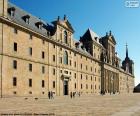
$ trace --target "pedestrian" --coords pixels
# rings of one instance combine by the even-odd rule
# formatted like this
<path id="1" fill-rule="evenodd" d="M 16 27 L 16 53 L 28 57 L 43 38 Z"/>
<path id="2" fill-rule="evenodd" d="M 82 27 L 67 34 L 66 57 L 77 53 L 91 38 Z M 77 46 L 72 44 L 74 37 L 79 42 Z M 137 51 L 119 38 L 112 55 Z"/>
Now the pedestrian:
<path id="1" fill-rule="evenodd" d="M 51 90 L 51 99 L 55 98 L 53 96 L 53 92 Z"/>
<path id="2" fill-rule="evenodd" d="M 75 92 L 73 92 L 73 98 L 75 98 Z"/>
<path id="3" fill-rule="evenodd" d="M 50 90 L 48 93 L 48 97 L 50 100 L 51 95 Z"/>
<path id="4" fill-rule="evenodd" d="M 79 98 L 80 96 L 80 91 L 79 93 Z"/>
<path id="5" fill-rule="evenodd" d="M 71 99 L 72 99 L 73 95 L 71 91 L 70 94 Z"/>

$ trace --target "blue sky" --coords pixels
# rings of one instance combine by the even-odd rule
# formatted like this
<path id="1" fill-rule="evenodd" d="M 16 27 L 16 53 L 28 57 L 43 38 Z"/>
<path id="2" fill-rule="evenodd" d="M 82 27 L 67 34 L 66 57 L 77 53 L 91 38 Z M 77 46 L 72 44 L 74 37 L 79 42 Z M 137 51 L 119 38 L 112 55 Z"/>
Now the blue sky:
<path id="1" fill-rule="evenodd" d="M 38 17 L 39 17 L 49 23 L 50 23 L 58 17 L 59 15 L 62 19 L 65 13 L 66 14 L 73 27 L 75 30 L 74 37 L 77 39 L 84 34 L 84 32 L 88 29 L 86 28 L 90 28 L 100 36 L 104 36 L 110 29 L 114 35 L 117 42 L 116 51 L 118 52 L 119 56 L 122 60 L 125 58 L 125 46 L 126 42 L 128 43 L 129 55 L 130 58 L 134 60 L 135 66 L 135 84 L 137 85 L 140 81 L 140 69 L 139 71 L 140 65 L 140 52 L 139 54 L 140 46 L 140 7 L 136 8 L 126 8 L 125 5 L 125 0 L 9 0 L 13 3 L 30 13 Z"/>

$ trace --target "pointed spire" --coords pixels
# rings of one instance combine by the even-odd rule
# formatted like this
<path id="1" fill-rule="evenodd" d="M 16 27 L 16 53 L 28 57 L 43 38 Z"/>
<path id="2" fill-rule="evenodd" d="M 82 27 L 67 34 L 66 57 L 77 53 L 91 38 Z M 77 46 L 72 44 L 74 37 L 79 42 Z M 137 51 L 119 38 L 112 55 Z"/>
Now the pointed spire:
<path id="1" fill-rule="evenodd" d="M 126 58 L 128 58 L 128 46 L 126 42 Z"/>

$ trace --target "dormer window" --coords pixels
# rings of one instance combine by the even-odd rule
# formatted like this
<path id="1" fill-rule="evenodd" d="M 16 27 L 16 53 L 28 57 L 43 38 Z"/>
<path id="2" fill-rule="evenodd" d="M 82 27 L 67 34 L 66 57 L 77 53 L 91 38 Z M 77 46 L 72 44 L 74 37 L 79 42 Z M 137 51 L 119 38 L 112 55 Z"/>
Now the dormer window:
<path id="1" fill-rule="evenodd" d="M 15 16 L 15 10 L 17 10 L 13 7 L 12 7 L 8 9 L 8 12 L 12 18 L 13 17 Z"/>
<path id="2" fill-rule="evenodd" d="M 29 23 L 30 16 L 28 15 L 26 15 L 22 17 L 26 24 L 30 24 Z"/>
<path id="3" fill-rule="evenodd" d="M 43 27 L 43 23 L 40 21 L 41 22 L 37 22 L 36 25 L 39 29 L 42 29 Z"/>

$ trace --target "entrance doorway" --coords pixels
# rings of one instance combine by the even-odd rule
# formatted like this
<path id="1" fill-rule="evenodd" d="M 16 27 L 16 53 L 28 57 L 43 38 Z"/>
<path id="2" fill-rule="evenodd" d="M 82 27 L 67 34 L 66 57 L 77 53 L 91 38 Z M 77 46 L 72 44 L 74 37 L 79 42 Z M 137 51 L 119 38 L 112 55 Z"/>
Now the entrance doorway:
<path id="1" fill-rule="evenodd" d="M 64 95 L 68 95 L 68 81 L 64 80 Z"/>

